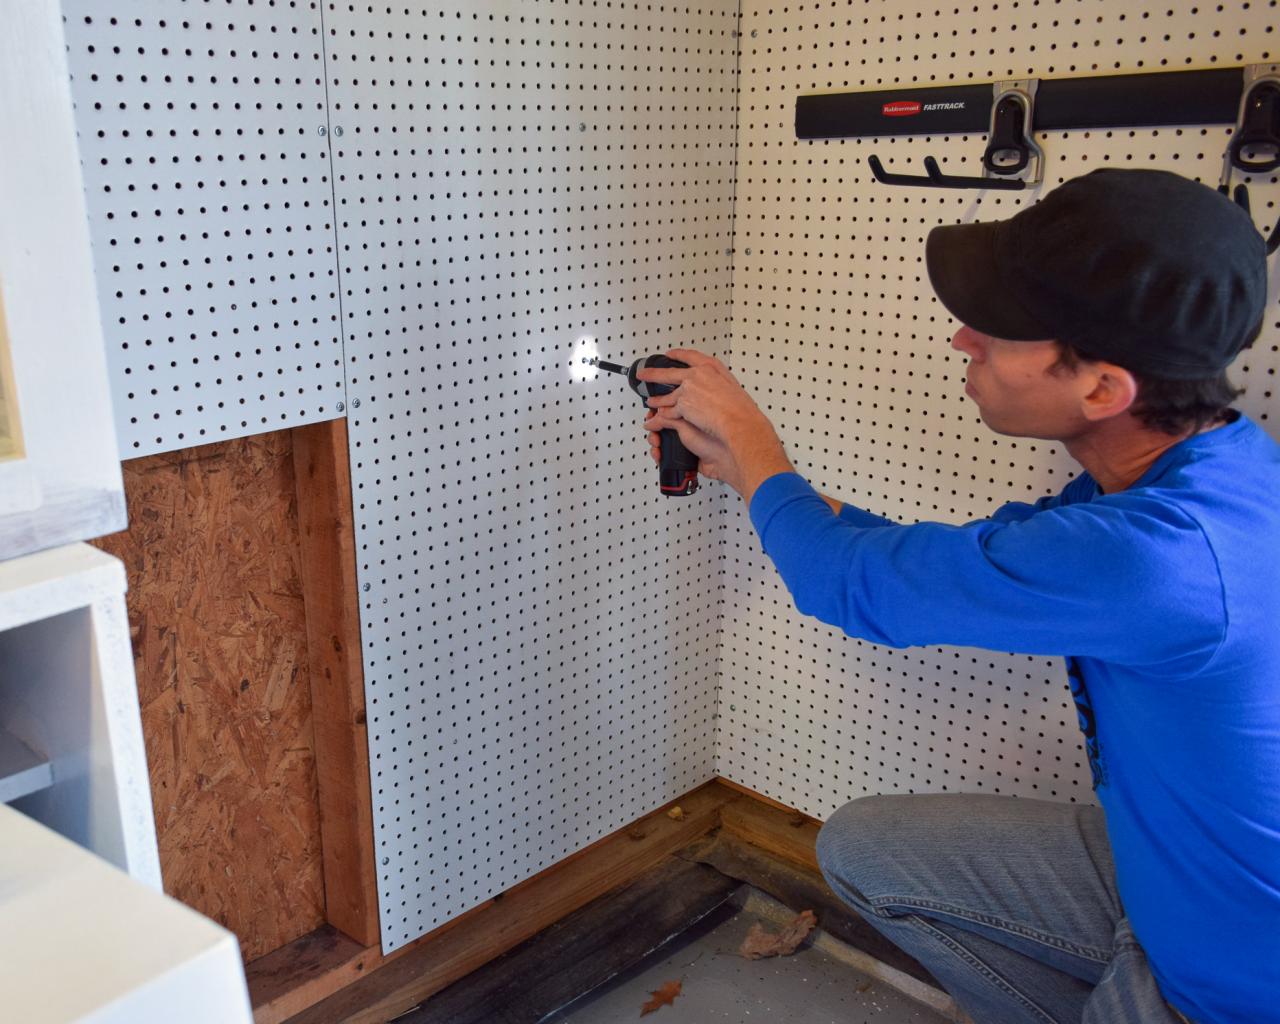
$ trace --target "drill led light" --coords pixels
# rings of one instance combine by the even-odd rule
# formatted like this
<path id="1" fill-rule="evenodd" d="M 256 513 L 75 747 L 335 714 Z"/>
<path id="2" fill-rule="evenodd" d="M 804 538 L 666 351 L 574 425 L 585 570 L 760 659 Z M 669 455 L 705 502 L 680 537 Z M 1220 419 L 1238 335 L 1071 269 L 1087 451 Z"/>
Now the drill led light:
<path id="1" fill-rule="evenodd" d="M 569 374 L 572 381 L 577 382 L 595 379 L 598 375 L 598 371 L 591 363 L 598 358 L 598 351 L 595 338 L 591 336 L 582 336 L 574 343 L 569 364 Z"/>

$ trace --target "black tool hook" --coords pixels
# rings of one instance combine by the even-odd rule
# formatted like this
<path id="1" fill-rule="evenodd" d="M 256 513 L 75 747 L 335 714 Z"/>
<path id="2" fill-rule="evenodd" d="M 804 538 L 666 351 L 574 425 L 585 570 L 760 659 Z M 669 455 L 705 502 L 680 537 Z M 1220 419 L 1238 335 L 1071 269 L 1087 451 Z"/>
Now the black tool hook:
<path id="1" fill-rule="evenodd" d="M 1268 256 L 1274 254 L 1280 247 L 1280 219 L 1278 219 L 1270 234 L 1266 239 L 1266 251 Z"/>
<path id="2" fill-rule="evenodd" d="M 1226 151 L 1219 192 L 1232 198 L 1247 213 L 1251 212 L 1248 189 L 1243 183 L 1237 184 L 1233 193 L 1230 187 L 1233 168 L 1248 174 L 1270 173 L 1280 167 L 1280 77 L 1271 68 L 1269 73 L 1260 68 L 1248 68 L 1246 72 L 1246 86 L 1242 95 L 1236 129 Z M 1267 256 L 1273 254 L 1280 246 L 1280 219 L 1265 240 Z"/>
<path id="3" fill-rule="evenodd" d="M 1020 179 L 994 179 L 981 176 L 956 176 L 944 174 L 933 156 L 925 156 L 924 163 L 927 176 L 908 175 L 886 171 L 877 155 L 869 155 L 868 163 L 876 180 L 884 184 L 941 188 L 1015 190 L 1023 190 L 1027 183 Z"/>

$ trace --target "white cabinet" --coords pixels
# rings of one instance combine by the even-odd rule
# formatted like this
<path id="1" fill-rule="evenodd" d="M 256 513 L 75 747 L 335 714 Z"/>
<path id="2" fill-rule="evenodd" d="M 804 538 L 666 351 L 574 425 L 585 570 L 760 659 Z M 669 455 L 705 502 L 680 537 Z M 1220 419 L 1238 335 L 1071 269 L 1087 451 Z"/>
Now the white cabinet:
<path id="1" fill-rule="evenodd" d="M 181 904 L 139 882 L 10 807 L 0 806 L 0 981 L 4 1019 L 29 1024 L 250 1024 L 252 1016 L 237 940 L 229 932 Z"/>
<path id="2" fill-rule="evenodd" d="M 125 509 L 94 278 L 59 9 L 56 0 L 2 4 L 4 29 L 0 34 L 0 134 L 6 155 L 0 161 L 0 560 L 117 531 L 125 527 Z"/>
<path id="3" fill-rule="evenodd" d="M 0 774 L 0 794 L 8 790 L 17 808 L 157 890 L 162 886 L 125 601 L 126 582 L 122 562 L 86 544 L 75 544 L 0 563 Z"/>

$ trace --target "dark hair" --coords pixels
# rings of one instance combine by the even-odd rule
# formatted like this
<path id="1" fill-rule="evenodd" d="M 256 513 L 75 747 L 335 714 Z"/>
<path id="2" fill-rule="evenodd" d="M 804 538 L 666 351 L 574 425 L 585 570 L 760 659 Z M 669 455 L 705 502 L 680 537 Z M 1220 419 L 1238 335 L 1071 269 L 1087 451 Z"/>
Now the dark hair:
<path id="1" fill-rule="evenodd" d="M 1210 424 L 1227 419 L 1231 404 L 1243 391 L 1232 386 L 1223 371 L 1212 377 L 1198 380 L 1172 380 L 1147 376 L 1130 370 L 1138 386 L 1137 396 L 1130 412 L 1148 427 L 1174 436 L 1197 431 Z M 1050 372 L 1074 372 L 1081 362 L 1101 361 L 1098 358 L 1066 342 L 1056 341 L 1058 359 L 1050 368 Z"/>

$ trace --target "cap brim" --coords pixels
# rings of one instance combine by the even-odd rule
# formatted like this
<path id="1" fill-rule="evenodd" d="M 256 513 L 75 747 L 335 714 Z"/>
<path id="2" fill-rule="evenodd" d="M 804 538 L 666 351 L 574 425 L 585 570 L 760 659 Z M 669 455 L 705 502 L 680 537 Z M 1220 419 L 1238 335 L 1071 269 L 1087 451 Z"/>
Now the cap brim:
<path id="1" fill-rule="evenodd" d="M 926 243 L 926 266 L 931 283 L 941 302 L 957 320 L 985 334 L 1008 340 L 1046 340 L 1054 337 L 1052 331 L 1025 310 L 1000 271 L 996 253 L 1001 221 L 935 227 L 929 234 Z"/>

